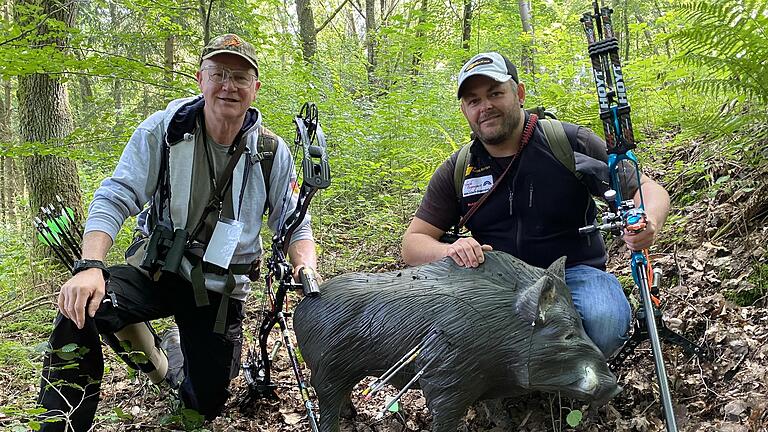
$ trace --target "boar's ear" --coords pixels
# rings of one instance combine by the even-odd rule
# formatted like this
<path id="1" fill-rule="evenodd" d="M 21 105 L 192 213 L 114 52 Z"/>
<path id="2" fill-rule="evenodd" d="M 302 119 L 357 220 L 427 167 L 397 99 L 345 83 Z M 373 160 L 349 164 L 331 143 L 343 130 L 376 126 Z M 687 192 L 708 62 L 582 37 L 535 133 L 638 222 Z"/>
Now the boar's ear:
<path id="1" fill-rule="evenodd" d="M 547 269 L 548 271 L 564 280 L 565 280 L 565 270 L 566 256 L 562 256 L 550 265 Z"/>
<path id="2" fill-rule="evenodd" d="M 555 290 L 555 285 L 551 275 L 545 274 L 533 285 L 525 289 L 521 292 L 516 304 L 517 313 L 524 322 L 534 323 L 540 315 L 543 320 L 548 310 L 553 303 L 556 295 Z"/>

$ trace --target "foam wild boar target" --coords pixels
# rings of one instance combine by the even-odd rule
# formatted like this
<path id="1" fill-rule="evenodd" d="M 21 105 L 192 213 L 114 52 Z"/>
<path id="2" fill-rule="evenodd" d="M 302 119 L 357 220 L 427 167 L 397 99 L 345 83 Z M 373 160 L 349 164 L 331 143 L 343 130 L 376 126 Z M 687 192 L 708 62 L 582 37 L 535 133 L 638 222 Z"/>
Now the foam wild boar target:
<path id="1" fill-rule="evenodd" d="M 602 354 L 586 335 L 564 280 L 564 257 L 545 269 L 535 268 L 503 252 L 488 252 L 484 263 L 477 268 L 458 267 L 450 258 L 405 270 L 376 274 L 353 273 L 335 277 L 322 285 L 320 296 L 302 299 L 294 312 L 294 330 L 304 359 L 311 370 L 311 382 L 318 396 L 321 432 L 338 432 L 340 411 L 348 404 L 353 387 L 366 376 L 378 376 L 399 360 L 408 350 L 429 338 L 416 360 L 395 376 L 393 384 L 401 387 L 422 367 L 428 365 L 418 381 L 433 417 L 432 432 L 455 432 L 468 407 L 477 400 L 514 396 L 533 391 L 559 391 L 570 397 L 602 404 L 621 391 Z"/>

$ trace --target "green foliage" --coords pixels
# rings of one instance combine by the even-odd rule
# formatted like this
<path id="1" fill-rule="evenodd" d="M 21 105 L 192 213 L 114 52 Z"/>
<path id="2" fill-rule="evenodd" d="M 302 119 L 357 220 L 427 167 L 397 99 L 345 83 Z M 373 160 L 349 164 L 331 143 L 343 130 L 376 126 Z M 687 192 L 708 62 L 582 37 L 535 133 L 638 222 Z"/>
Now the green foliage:
<path id="1" fill-rule="evenodd" d="M 768 264 L 763 263 L 759 263 L 754 266 L 753 272 L 750 274 L 749 281 L 759 287 L 763 287 L 764 290 L 768 288 Z"/>
<path id="2" fill-rule="evenodd" d="M 689 220 L 688 216 L 677 213 L 671 213 L 668 217 L 663 229 L 662 235 L 659 236 L 659 239 L 656 244 L 659 248 L 663 249 L 667 246 L 681 243 L 685 237 L 686 231 L 686 226 Z"/>
<path id="3" fill-rule="evenodd" d="M 3 247 L 2 252 L 0 252 L 0 287 L 5 287 L 5 289 L 0 290 L 0 294 L 10 297 L 15 297 L 21 294 L 14 286 L 16 281 L 20 280 L 25 276 L 29 276 L 28 254 L 29 246 L 29 242 L 21 232 L 13 232 L 12 230 L 0 228 L 0 239 L 2 239 Z"/>
<path id="4" fill-rule="evenodd" d="M 19 344 L 17 341 L 0 341 L 0 365 L 10 365 L 18 362 L 20 358 L 26 358 L 29 352 L 29 348 Z"/>
<path id="5" fill-rule="evenodd" d="M 184 430 L 191 431 L 203 432 L 208 430 L 202 428 L 205 421 L 205 417 L 192 409 L 179 408 L 175 413 L 164 416 L 160 418 L 160 424 L 167 427 L 170 426 L 182 427 Z"/>
<path id="6" fill-rule="evenodd" d="M 573 427 L 577 427 L 581 422 L 583 418 L 583 413 L 579 410 L 571 410 L 568 414 L 566 418 L 566 421 L 569 426 Z"/>
<path id="7" fill-rule="evenodd" d="M 49 352 L 56 354 L 60 358 L 65 361 L 69 361 L 82 358 L 86 353 L 90 351 L 89 348 L 72 343 L 65 345 L 58 349 L 53 349 Z M 62 366 L 65 370 L 69 365 L 65 366 Z"/>
<path id="8" fill-rule="evenodd" d="M 127 340 L 124 340 L 119 342 L 122 349 L 128 356 L 132 362 L 138 365 L 147 363 L 150 360 L 144 352 L 133 349 L 131 342 Z"/>
<path id="9" fill-rule="evenodd" d="M 634 290 L 635 284 L 634 286 L 634 281 L 631 275 L 618 275 L 617 278 L 619 281 L 624 291 L 629 294 L 630 293 Z"/>
<path id="10" fill-rule="evenodd" d="M 688 2 L 679 6 L 679 11 L 685 22 L 684 26 L 671 36 L 671 40 L 679 44 L 681 49 L 678 60 L 698 72 L 691 78 L 678 83 L 690 90 L 720 98 L 719 110 L 713 110 L 698 122 L 698 130 L 708 132 L 717 138 L 748 127 L 753 133 L 733 151 L 744 151 L 746 147 L 768 136 L 764 127 L 768 119 L 765 108 L 768 103 L 768 66 L 764 60 L 768 55 L 768 7 L 763 1 L 755 0 L 702 0 L 695 2 Z"/>
<path id="11" fill-rule="evenodd" d="M 707 67 L 711 77 L 694 81 L 693 87 L 706 93 L 742 94 L 748 98 L 756 98 L 762 103 L 768 102 L 768 67 L 764 61 L 768 54 L 768 42 L 765 37 L 768 26 L 768 9 L 764 1 L 752 0 L 726 0 L 686 3 L 680 6 L 681 11 L 688 16 L 688 25 L 677 33 L 674 38 L 680 45 L 683 52 L 681 60 L 695 66 Z"/>
<path id="12" fill-rule="evenodd" d="M 117 417 L 121 420 L 126 420 L 128 421 L 133 420 L 133 415 L 129 413 L 124 412 L 120 407 L 115 407 L 114 406 L 113 411 Z"/>

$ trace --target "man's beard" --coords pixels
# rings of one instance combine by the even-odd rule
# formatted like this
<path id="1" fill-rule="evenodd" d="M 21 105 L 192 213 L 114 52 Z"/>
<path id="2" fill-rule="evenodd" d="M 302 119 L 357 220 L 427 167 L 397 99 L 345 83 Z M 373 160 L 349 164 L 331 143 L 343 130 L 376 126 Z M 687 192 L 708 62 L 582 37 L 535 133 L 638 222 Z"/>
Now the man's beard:
<path id="1" fill-rule="evenodd" d="M 475 126 L 471 127 L 475 135 L 486 145 L 493 146 L 500 144 L 510 137 L 511 137 L 514 131 L 516 124 L 511 113 L 501 113 L 501 123 L 495 130 L 483 133 L 481 130 L 480 122 Z"/>

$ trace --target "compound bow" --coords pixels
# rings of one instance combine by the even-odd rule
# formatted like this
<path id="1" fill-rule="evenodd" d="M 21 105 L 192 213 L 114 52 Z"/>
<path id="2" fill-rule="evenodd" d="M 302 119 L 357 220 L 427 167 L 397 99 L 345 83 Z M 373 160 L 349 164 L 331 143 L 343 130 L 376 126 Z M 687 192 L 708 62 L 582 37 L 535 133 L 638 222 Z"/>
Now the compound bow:
<path id="1" fill-rule="evenodd" d="M 630 116 L 630 110 L 618 51 L 619 45 L 613 31 L 611 19 L 612 9 L 605 7 L 600 8 L 597 0 L 593 2 L 594 13 L 585 13 L 581 19 L 586 35 L 595 80 L 608 155 L 608 165 L 612 189 L 606 192 L 605 197 L 611 209 L 602 216 L 602 224 L 582 228 L 579 232 L 590 233 L 599 229 L 621 235 L 624 231 L 637 232 L 646 229 L 646 217 L 644 199 L 640 188 L 640 204 L 636 206 L 634 200 L 623 197 L 619 169 L 622 162 L 627 161 L 639 185 L 641 176 L 638 161 L 632 149 L 636 148 Z M 640 292 L 641 304 L 637 312 L 633 335 L 613 360 L 611 368 L 615 370 L 642 340 L 650 339 L 665 420 L 668 432 L 676 432 L 677 429 L 661 347 L 660 337 L 671 343 L 679 345 L 691 354 L 707 357 L 706 350 L 691 341 L 667 328 L 662 319 L 659 294 L 661 275 L 660 269 L 652 269 L 648 256 L 648 250 L 631 252 L 631 268 L 634 281 Z"/>
<path id="2" fill-rule="evenodd" d="M 318 121 L 318 112 L 315 104 L 305 103 L 295 120 L 296 132 L 295 145 L 303 148 L 302 173 L 302 183 L 294 212 L 285 217 L 272 239 L 271 254 L 266 263 L 265 290 L 269 308 L 265 310 L 258 336 L 259 350 L 249 349 L 246 361 L 243 366 L 245 378 L 248 386 L 248 393 L 244 403 L 261 398 L 277 398 L 277 385 L 272 381 L 271 370 L 273 355 L 268 350 L 269 335 L 274 327 L 278 326 L 281 333 L 282 341 L 275 341 L 276 345 L 284 344 L 286 348 L 296 382 L 306 409 L 309 423 L 313 432 L 318 432 L 317 420 L 314 413 L 314 405 L 309 396 L 308 387 L 300 366 L 296 351 L 290 337 L 286 319 L 290 314 L 284 310 L 288 291 L 302 289 L 305 296 L 314 296 L 319 294 L 318 283 L 311 269 L 302 268 L 299 274 L 301 283 L 293 282 L 293 266 L 286 260 L 287 249 L 293 234 L 303 221 L 312 198 L 317 191 L 329 187 L 331 179 L 326 147 L 325 137 Z M 276 291 L 273 284 L 277 284 Z"/>

